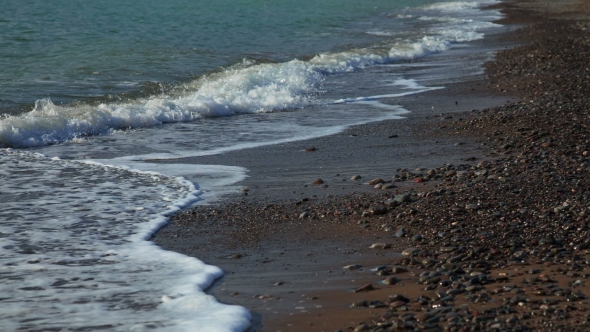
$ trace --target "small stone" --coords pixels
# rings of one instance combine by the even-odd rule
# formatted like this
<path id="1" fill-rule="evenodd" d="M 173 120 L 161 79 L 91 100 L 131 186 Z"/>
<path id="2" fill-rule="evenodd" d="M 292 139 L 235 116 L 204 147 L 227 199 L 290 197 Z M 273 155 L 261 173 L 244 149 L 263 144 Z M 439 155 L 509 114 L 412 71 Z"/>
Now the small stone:
<path id="1" fill-rule="evenodd" d="M 403 237 L 407 235 L 407 232 L 405 228 L 403 227 L 402 227 L 398 229 L 395 234 L 396 237 Z"/>
<path id="2" fill-rule="evenodd" d="M 354 181 L 362 179 L 362 176 L 358 175 L 354 175 L 356 176 L 352 176 L 351 179 L 352 180 L 356 180 Z"/>
<path id="3" fill-rule="evenodd" d="M 372 215 L 381 215 L 386 214 L 388 210 L 387 209 L 385 206 L 377 206 L 369 209 L 368 212 Z"/>
<path id="4" fill-rule="evenodd" d="M 458 262 L 464 258 L 465 258 L 465 255 L 463 254 L 462 254 L 455 256 L 451 257 L 448 259 L 447 260 L 448 263 L 454 263 Z"/>
<path id="5" fill-rule="evenodd" d="M 376 300 L 374 301 L 369 302 L 368 306 L 371 308 L 379 308 L 388 307 L 386 306 L 388 305 L 381 301 Z"/>
<path id="6" fill-rule="evenodd" d="M 370 330 L 370 328 L 367 324 L 363 323 L 362 323 L 356 327 L 353 331 L 355 332 L 359 332 L 366 331 Z"/>
<path id="7" fill-rule="evenodd" d="M 310 215 L 310 212 L 306 211 L 306 212 L 301 213 L 299 216 L 300 219 L 304 219 L 310 217 L 311 213 Z"/>
<path id="8" fill-rule="evenodd" d="M 448 290 L 447 290 L 446 294 L 452 296 L 459 295 L 457 294 L 462 294 L 464 291 L 461 289 L 450 289 Z"/>
<path id="9" fill-rule="evenodd" d="M 545 242 L 549 244 L 555 244 L 556 242 L 555 237 L 554 239 L 553 235 L 549 234 L 545 237 Z"/>
<path id="10" fill-rule="evenodd" d="M 317 148 L 315 147 L 309 147 L 305 149 L 306 152 L 310 152 L 317 151 Z"/>
<path id="11" fill-rule="evenodd" d="M 362 292 L 366 292 L 370 291 L 375 290 L 375 289 L 372 284 L 367 284 L 358 288 L 354 291 L 355 293 Z"/>
<path id="12" fill-rule="evenodd" d="M 343 269 L 350 270 L 357 270 L 363 267 L 361 266 L 363 265 L 356 264 L 352 264 L 354 265 L 348 265 L 343 267 Z"/>
<path id="13" fill-rule="evenodd" d="M 393 302 L 398 301 L 403 301 L 405 303 L 410 302 L 410 299 L 406 297 L 403 295 L 396 294 L 394 295 L 389 296 L 389 301 Z"/>
<path id="14" fill-rule="evenodd" d="M 397 278 L 393 276 L 390 276 L 383 280 L 383 283 L 387 285 L 393 285 L 397 284 L 400 280 Z"/>
<path id="15" fill-rule="evenodd" d="M 395 274 L 408 272 L 409 270 L 403 267 L 396 266 L 391 269 L 391 272 Z"/>
<path id="16" fill-rule="evenodd" d="M 435 260 L 431 258 L 427 258 L 423 260 L 422 263 L 425 266 L 431 266 L 435 264 L 436 264 L 436 260 Z"/>
<path id="17" fill-rule="evenodd" d="M 401 195 L 396 195 L 393 200 L 399 203 L 409 202 L 410 200 L 410 199 L 409 195 L 403 194 L 399 194 Z"/>
<path id="18" fill-rule="evenodd" d="M 391 244 L 385 243 L 375 243 L 371 245 L 370 248 L 375 249 L 387 249 L 391 248 Z"/>
<path id="19" fill-rule="evenodd" d="M 430 278 L 424 281 L 423 283 L 427 285 L 434 284 L 435 284 L 441 281 L 441 278 L 437 276 L 437 277 Z"/>
<path id="20" fill-rule="evenodd" d="M 386 183 L 381 186 L 381 189 L 384 190 L 393 189 L 397 187 L 392 183 Z"/>
<path id="21" fill-rule="evenodd" d="M 452 270 L 456 269 L 456 265 L 454 264 L 448 263 L 446 263 L 442 265 L 442 268 L 448 270 Z"/>
<path id="22" fill-rule="evenodd" d="M 431 316 L 430 314 L 425 312 L 426 313 L 420 313 L 415 316 L 416 320 L 419 322 L 424 322 L 430 318 Z"/>
<path id="23" fill-rule="evenodd" d="M 381 270 L 377 272 L 376 275 L 381 276 L 387 276 L 391 274 L 391 271 L 389 270 Z"/>
<path id="24" fill-rule="evenodd" d="M 374 179 L 368 182 L 367 184 L 373 186 L 379 184 L 385 183 L 385 181 L 381 178 L 377 178 L 375 179 Z"/>
<path id="25" fill-rule="evenodd" d="M 312 184 L 316 185 L 320 185 L 326 183 L 320 178 L 319 178 L 315 180 Z"/>
<path id="26" fill-rule="evenodd" d="M 351 304 L 353 305 L 350 306 L 355 307 L 367 307 L 368 305 L 367 301 L 365 300 L 359 300 L 361 301 L 357 301 Z"/>
<path id="27" fill-rule="evenodd" d="M 451 177 L 455 175 L 456 175 L 456 171 L 454 170 L 450 170 L 446 172 L 445 175 L 447 177 Z"/>
<path id="28" fill-rule="evenodd" d="M 382 266 L 378 266 L 369 270 L 372 272 L 377 272 L 382 271 L 388 268 L 387 267 L 386 265 L 380 265 Z"/>
<path id="29" fill-rule="evenodd" d="M 420 249 L 418 248 L 408 248 L 402 251 L 402 255 L 407 256 L 412 256 L 420 251 Z"/>
<path id="30" fill-rule="evenodd" d="M 392 208 L 396 207 L 396 206 L 400 203 L 392 199 L 390 199 L 386 201 L 385 200 L 384 204 L 386 207 L 391 209 Z"/>

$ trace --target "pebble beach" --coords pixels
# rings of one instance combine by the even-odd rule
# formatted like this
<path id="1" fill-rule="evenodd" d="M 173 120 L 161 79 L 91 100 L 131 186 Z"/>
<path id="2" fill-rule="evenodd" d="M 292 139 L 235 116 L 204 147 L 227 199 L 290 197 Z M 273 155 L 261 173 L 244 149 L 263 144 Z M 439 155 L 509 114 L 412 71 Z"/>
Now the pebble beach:
<path id="1" fill-rule="evenodd" d="M 255 174 L 272 173 L 273 186 L 266 186 L 253 174 L 233 199 L 180 212 L 151 239 L 165 249 L 193 256 L 224 269 L 225 275 L 207 291 L 224 303 L 242 305 L 253 313 L 252 331 L 460 331 L 483 330 L 512 331 L 584 331 L 590 329 L 590 42 L 590 1 L 508 1 L 496 5 L 506 16 L 501 23 L 514 28 L 498 38 L 498 44 L 511 46 L 496 53 L 493 60 L 485 64 L 486 75 L 474 81 L 457 84 L 445 102 L 449 110 L 468 103 L 469 111 L 435 111 L 418 113 L 406 121 L 390 121 L 353 127 L 334 137 L 292 143 L 287 146 L 305 161 L 306 171 L 258 170 Z M 356 165 L 338 161 L 330 147 L 347 145 L 349 137 L 357 140 L 348 151 L 355 158 L 355 150 L 380 151 L 379 146 L 404 143 L 407 163 L 360 157 Z M 494 100 L 495 106 L 476 107 L 480 99 Z M 419 146 L 423 142 L 435 142 L 434 152 Z M 322 157 L 331 159 L 330 167 L 322 168 Z M 273 154 L 272 146 L 258 152 Z M 432 98 L 445 93 L 437 90 Z"/>

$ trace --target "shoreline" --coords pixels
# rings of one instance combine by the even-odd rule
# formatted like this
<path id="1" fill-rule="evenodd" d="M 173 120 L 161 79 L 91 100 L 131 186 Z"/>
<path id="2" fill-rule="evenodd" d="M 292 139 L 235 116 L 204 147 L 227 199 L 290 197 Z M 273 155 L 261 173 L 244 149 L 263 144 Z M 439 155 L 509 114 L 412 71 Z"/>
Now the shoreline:
<path id="1" fill-rule="evenodd" d="M 254 314 L 253 331 L 285 331 L 350 329 L 359 331 L 393 327 L 418 328 L 419 324 L 440 328 L 464 322 L 486 328 L 517 327 L 512 316 L 522 320 L 522 328 L 556 329 L 547 318 L 559 317 L 568 329 L 581 322 L 590 292 L 583 281 L 588 260 L 583 239 L 570 231 L 586 232 L 588 211 L 583 176 L 588 174 L 588 143 L 574 135 L 587 129 L 588 114 L 578 90 L 573 101 L 562 96 L 565 90 L 558 79 L 538 84 L 506 74 L 508 69 L 541 75 L 545 69 L 527 62 L 528 53 L 547 51 L 526 45 L 500 52 L 495 61 L 486 65 L 493 78 L 479 81 L 482 99 L 472 96 L 470 82 L 426 95 L 422 112 L 412 112 L 406 120 L 394 120 L 352 127 L 337 135 L 221 155 L 198 159 L 198 163 L 225 164 L 218 161 L 228 157 L 250 170 L 250 177 L 244 183 L 250 189 L 244 199 L 183 211 L 153 237 L 157 245 L 195 257 L 225 270 L 227 274 L 208 291 L 221 302 L 242 305 Z M 553 29 L 555 36 L 567 36 L 576 31 L 572 24 L 551 20 L 533 28 L 526 27 L 506 37 L 549 44 L 541 35 Z M 429 115 L 423 110 L 433 103 L 451 111 L 456 101 L 466 109 L 482 109 L 504 104 L 488 97 L 492 94 L 528 96 L 533 102 L 514 102 L 495 109 L 475 112 Z M 551 115 L 545 107 L 548 98 L 564 112 L 574 104 L 577 124 L 565 137 L 552 132 Z M 380 177 L 389 182 L 395 173 L 404 181 L 393 182 L 396 188 L 379 191 L 361 183 Z M 536 13 L 513 2 L 503 4 L 510 11 L 530 13 L 514 23 L 529 23 L 548 13 Z M 370 269 L 382 265 L 397 281 L 388 286 Z M 436 283 L 419 280 L 421 272 L 441 270 Z M 575 58 L 576 53 L 559 48 L 559 39 L 548 50 Z M 571 291 L 561 298 L 547 290 L 548 284 Z M 284 171 L 288 154 L 294 154 L 301 164 Z M 550 314 L 522 318 L 522 308 Z M 524 299 L 541 290 L 546 293 L 532 302 Z M 436 299 L 436 292 L 444 290 L 452 299 Z M 399 203 L 386 203 L 402 194 L 410 195 Z M 409 247 L 417 248 L 408 258 L 400 253 Z M 577 292 L 583 295 L 568 302 L 562 299 Z M 353 292 L 370 283 L 375 290 Z M 554 85 L 560 94 L 543 95 Z M 319 177 L 326 182 L 321 186 L 310 184 Z M 387 297 L 402 293 L 409 301 Z M 486 91 L 488 85 L 495 84 L 500 92 Z M 350 270 L 341 267 L 357 264 L 364 267 Z M 567 122 L 553 125 L 567 131 Z M 393 236 L 403 227 L 407 236 Z M 264 160 L 278 160 L 277 164 L 263 165 Z M 352 175 L 363 175 L 360 181 L 351 180 Z M 566 75 L 570 68 L 555 68 Z M 544 11 L 546 2 L 535 2 Z M 536 196 L 546 190 L 544 201 Z M 412 173 L 396 172 L 405 167 Z M 497 309 L 505 305 L 506 314 Z M 583 76 L 577 84 L 586 84 Z M 524 280 L 536 276 L 536 282 Z M 419 316 L 428 307 L 429 314 Z M 568 139 L 578 143 L 563 144 Z M 425 291 L 432 284 L 440 286 Z M 368 248 L 377 243 L 387 245 Z M 421 296 L 430 298 L 414 301 Z"/>

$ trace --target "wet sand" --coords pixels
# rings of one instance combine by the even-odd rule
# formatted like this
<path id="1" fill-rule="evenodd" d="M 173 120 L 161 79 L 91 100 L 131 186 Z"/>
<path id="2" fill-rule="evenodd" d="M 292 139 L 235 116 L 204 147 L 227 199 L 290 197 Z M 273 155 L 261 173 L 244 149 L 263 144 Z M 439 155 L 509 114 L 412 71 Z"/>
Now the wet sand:
<path id="1" fill-rule="evenodd" d="M 246 306 L 254 315 L 252 331 L 307 331 L 417 329 L 459 328 L 541 330 L 585 330 L 590 289 L 587 285 L 589 228 L 590 117 L 588 112 L 590 84 L 588 68 L 587 5 L 580 8 L 575 0 L 553 6 L 548 1 L 520 2 L 502 4 L 509 24 L 531 24 L 495 40 L 497 45 L 518 46 L 499 52 L 495 60 L 486 65 L 488 73 L 414 98 L 407 119 L 355 126 L 338 135 L 193 159 L 194 163 L 244 166 L 249 169 L 249 178 L 240 184 L 244 190 L 226 202 L 182 212 L 154 236 L 154 241 L 163 248 L 189 254 L 225 270 L 227 274 L 208 291 L 222 302 Z M 392 189 L 377 189 L 366 182 L 381 177 Z M 385 265 L 380 275 L 371 269 Z M 324 183 L 313 184 L 320 177 Z"/>

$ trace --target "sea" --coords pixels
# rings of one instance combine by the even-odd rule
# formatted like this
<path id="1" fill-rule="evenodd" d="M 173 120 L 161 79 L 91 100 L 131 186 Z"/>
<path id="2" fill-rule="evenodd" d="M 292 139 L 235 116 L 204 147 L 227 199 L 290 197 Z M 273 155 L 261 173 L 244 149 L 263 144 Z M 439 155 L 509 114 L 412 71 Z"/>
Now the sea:
<path id="1" fill-rule="evenodd" d="M 338 133 L 352 125 L 403 117 L 409 107 L 398 102 L 403 97 L 445 87 L 440 83 L 458 73 L 480 74 L 483 60 L 457 61 L 456 55 L 473 47 L 474 42 L 503 29 L 496 22 L 502 14 L 488 7 L 494 0 L 450 1 L 418 0 L 173 0 L 161 1 L 2 0 L 0 14 L 0 331 L 244 331 L 250 327 L 251 314 L 247 308 L 220 303 L 205 291 L 222 273 L 221 269 L 175 252 L 164 251 L 149 240 L 171 215 L 196 204 L 210 204 L 234 189 L 249 171 L 240 166 L 183 164 L 183 158 L 210 155 Z"/>

